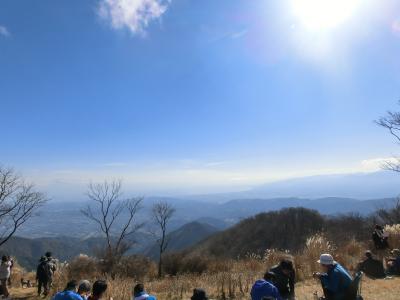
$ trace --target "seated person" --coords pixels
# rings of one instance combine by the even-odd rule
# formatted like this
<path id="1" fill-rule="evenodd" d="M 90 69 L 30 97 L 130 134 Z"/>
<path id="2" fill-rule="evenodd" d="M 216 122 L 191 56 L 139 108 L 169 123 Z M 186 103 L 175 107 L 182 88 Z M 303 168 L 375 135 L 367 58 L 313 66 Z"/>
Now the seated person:
<path id="1" fill-rule="evenodd" d="M 278 289 L 280 294 L 283 299 L 288 299 L 290 300 L 295 299 L 295 292 L 294 288 L 295 278 L 295 271 L 293 266 L 293 262 L 287 259 L 283 259 L 278 265 L 274 266 L 269 270 L 275 274 L 274 284 Z"/>
<path id="2" fill-rule="evenodd" d="M 193 292 L 193 297 L 192 295 L 191 300 L 208 300 L 208 298 L 206 294 L 205 290 L 196 288 Z"/>
<path id="3" fill-rule="evenodd" d="M 144 285 L 140 283 L 136 285 L 135 286 L 133 290 L 133 300 L 156 300 L 156 297 L 150 295 L 145 292 Z"/>
<path id="4" fill-rule="evenodd" d="M 338 263 L 336 262 L 330 254 L 322 254 L 318 262 L 323 270 L 323 273 L 314 273 L 313 276 L 320 280 L 325 297 L 326 300 L 345 300 L 347 294 L 352 282 L 352 278 L 348 272 Z"/>
<path id="5" fill-rule="evenodd" d="M 77 282 L 78 281 L 72 280 L 68 282 L 66 287 L 64 291 L 60 292 L 59 292 L 54 296 L 53 300 L 82 300 L 82 297 L 78 294 L 77 293 Z"/>
<path id="6" fill-rule="evenodd" d="M 254 300 L 283 300 L 280 295 L 278 289 L 274 286 L 273 281 L 275 277 L 275 274 L 271 272 L 267 272 L 266 274 L 265 272 L 264 278 L 255 282 L 251 290 L 251 299 Z"/>
<path id="7" fill-rule="evenodd" d="M 88 300 L 99 300 L 103 299 L 105 294 L 108 287 L 106 281 L 102 280 L 98 280 L 96 281 L 95 281 L 92 287 L 92 292 L 90 296 L 89 295 Z M 111 297 L 110 299 L 112 299 Z"/>
<path id="8" fill-rule="evenodd" d="M 388 259 L 387 262 L 387 274 L 392 275 L 400 275 L 400 250 L 398 249 L 394 249 L 390 252 L 393 256 L 393 257 Z"/>
<path id="9" fill-rule="evenodd" d="M 383 264 L 380 260 L 373 258 L 371 251 L 369 251 L 369 250 L 365 252 L 365 259 L 359 263 L 357 267 L 357 271 L 361 271 L 365 273 L 368 277 L 373 278 L 371 279 L 385 278 L 385 271 L 383 265 Z"/>

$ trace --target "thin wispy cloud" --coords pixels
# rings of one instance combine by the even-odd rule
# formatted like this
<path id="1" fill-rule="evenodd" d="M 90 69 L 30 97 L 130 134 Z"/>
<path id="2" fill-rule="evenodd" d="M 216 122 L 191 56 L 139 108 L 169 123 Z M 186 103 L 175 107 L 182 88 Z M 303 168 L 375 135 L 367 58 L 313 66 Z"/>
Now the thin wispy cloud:
<path id="1" fill-rule="evenodd" d="M 400 35 L 400 20 L 395 20 L 392 25 L 392 30 L 395 34 Z"/>
<path id="2" fill-rule="evenodd" d="M 5 26 L 0 25 L 0 36 L 8 37 L 10 36 L 10 32 L 8 30 Z"/>
<path id="3" fill-rule="evenodd" d="M 171 0 L 101 0 L 98 8 L 99 16 L 110 23 L 112 28 L 117 29 L 128 29 L 133 34 L 144 34 L 146 29 L 152 21 L 159 19 L 166 11 Z"/>

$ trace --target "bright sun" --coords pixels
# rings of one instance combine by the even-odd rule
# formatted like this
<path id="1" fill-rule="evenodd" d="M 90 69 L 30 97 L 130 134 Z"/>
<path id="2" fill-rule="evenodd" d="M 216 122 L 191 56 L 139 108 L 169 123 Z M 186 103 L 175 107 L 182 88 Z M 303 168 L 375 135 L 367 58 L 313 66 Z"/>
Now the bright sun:
<path id="1" fill-rule="evenodd" d="M 359 4 L 360 0 L 292 0 L 293 4 L 293 10 L 295 15 L 299 20 L 307 29 L 316 31 L 333 29 L 351 18 Z"/>

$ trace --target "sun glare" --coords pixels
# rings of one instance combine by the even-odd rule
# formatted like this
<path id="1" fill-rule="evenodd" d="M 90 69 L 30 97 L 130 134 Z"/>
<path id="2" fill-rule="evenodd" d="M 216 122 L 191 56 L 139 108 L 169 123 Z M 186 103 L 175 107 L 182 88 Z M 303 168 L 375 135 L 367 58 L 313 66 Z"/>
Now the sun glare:
<path id="1" fill-rule="evenodd" d="M 316 31 L 333 29 L 342 24 L 351 18 L 359 4 L 360 0 L 292 0 L 293 4 L 293 11 L 295 15 L 299 20 L 303 26 L 310 30 L 314 30 Z"/>

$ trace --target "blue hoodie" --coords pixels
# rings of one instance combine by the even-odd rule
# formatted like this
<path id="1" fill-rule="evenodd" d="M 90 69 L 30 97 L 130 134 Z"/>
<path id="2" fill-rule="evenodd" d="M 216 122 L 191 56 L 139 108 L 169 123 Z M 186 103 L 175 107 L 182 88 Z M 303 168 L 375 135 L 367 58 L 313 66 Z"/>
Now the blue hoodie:
<path id="1" fill-rule="evenodd" d="M 263 279 L 256 281 L 252 288 L 251 293 L 251 299 L 254 300 L 260 300 L 264 297 L 271 297 L 277 300 L 282 300 L 282 299 L 277 288 L 271 283 L 270 282 Z"/>
<path id="2" fill-rule="evenodd" d="M 145 292 L 140 292 L 142 293 L 135 294 L 133 298 L 133 300 L 156 300 L 156 297 L 149 295 Z"/>

